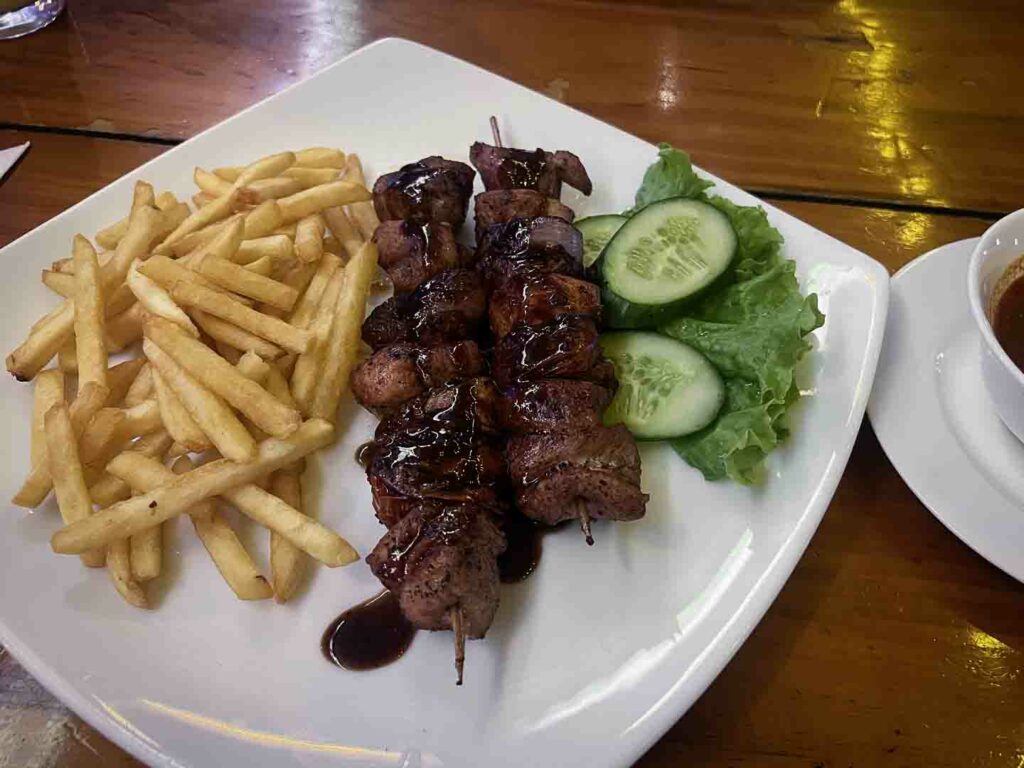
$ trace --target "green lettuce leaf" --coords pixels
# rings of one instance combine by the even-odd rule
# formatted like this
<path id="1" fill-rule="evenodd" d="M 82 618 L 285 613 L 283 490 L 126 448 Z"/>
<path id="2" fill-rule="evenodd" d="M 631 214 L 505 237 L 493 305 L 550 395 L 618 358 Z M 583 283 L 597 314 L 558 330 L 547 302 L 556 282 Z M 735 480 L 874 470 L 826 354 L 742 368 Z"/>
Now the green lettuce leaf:
<path id="1" fill-rule="evenodd" d="M 758 206 L 741 206 L 705 191 L 712 184 L 695 174 L 687 154 L 662 143 L 658 161 L 648 168 L 631 214 L 656 201 L 672 197 L 688 197 L 703 200 L 727 214 L 738 236 L 738 251 L 729 278 L 688 308 L 684 315 L 662 325 L 661 332 L 689 344 L 704 354 L 722 375 L 726 386 L 726 400 L 716 420 L 702 431 L 670 441 L 677 453 L 710 480 L 728 478 L 747 485 L 758 480 L 765 457 L 788 435 L 783 417 L 800 395 L 793 376 L 797 364 L 812 346 L 806 336 L 825 322 L 814 294 L 802 296 L 795 272 L 795 263 L 782 257 L 783 237 L 768 221 L 765 211 Z"/>
<path id="2" fill-rule="evenodd" d="M 703 179 L 694 171 L 688 155 L 666 143 L 660 143 L 659 148 L 659 159 L 646 170 L 641 186 L 636 193 L 634 207 L 622 215 L 630 216 L 654 202 L 673 197 L 699 198 L 705 189 L 713 185 L 713 182 Z"/>

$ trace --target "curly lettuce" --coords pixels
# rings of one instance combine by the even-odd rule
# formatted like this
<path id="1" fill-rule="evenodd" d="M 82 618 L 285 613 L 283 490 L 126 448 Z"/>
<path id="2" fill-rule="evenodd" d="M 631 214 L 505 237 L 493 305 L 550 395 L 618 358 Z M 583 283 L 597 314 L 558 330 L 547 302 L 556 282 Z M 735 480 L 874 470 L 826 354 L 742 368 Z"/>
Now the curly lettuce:
<path id="1" fill-rule="evenodd" d="M 629 215 L 652 203 L 672 197 L 687 197 L 707 202 L 727 215 L 737 234 L 739 248 L 727 279 L 671 320 L 662 324 L 659 331 L 699 349 L 720 372 L 726 384 L 725 404 L 713 423 L 699 432 L 669 441 L 678 454 L 711 481 L 726 478 L 748 485 L 759 477 L 765 457 L 788 436 L 784 415 L 800 396 L 793 374 L 800 359 L 812 348 L 807 336 L 825 322 L 814 294 L 802 296 L 795 272 L 795 263 L 782 257 L 783 239 L 759 206 L 741 206 L 706 191 L 712 184 L 695 173 L 687 154 L 666 144 L 659 145 L 659 159 L 648 168 Z"/>

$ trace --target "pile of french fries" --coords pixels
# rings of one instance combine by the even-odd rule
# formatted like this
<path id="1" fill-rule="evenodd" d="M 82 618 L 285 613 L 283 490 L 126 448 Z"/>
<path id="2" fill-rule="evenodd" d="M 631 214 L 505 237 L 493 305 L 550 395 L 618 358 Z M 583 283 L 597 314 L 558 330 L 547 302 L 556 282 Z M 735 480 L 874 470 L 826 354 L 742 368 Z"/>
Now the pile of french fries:
<path id="1" fill-rule="evenodd" d="M 133 606 L 149 607 L 144 584 L 161 574 L 163 524 L 184 513 L 227 584 L 241 600 L 289 599 L 301 582 L 307 556 L 335 568 L 358 558 L 350 544 L 303 508 L 301 477 L 307 456 L 333 442 L 336 413 L 357 355 L 368 290 L 377 272 L 377 254 L 371 240 L 377 222 L 358 156 L 325 147 L 270 155 L 245 166 L 195 170 L 194 208 L 145 182 L 137 182 L 129 215 L 95 234 L 95 245 L 81 235 L 74 237 L 71 256 L 43 272 L 42 281 L 62 299 L 58 307 L 35 323 L 25 341 L 7 357 L 7 369 L 21 381 L 34 381 L 30 472 L 12 502 L 27 509 L 40 506 L 53 489 L 64 525 L 51 538 L 54 552 L 79 555 L 85 566 L 106 568 L 117 591 Z M 271 580 L 265 578 L 223 515 L 225 503 L 269 530 Z M 110 365 L 116 352 L 126 359 Z"/>

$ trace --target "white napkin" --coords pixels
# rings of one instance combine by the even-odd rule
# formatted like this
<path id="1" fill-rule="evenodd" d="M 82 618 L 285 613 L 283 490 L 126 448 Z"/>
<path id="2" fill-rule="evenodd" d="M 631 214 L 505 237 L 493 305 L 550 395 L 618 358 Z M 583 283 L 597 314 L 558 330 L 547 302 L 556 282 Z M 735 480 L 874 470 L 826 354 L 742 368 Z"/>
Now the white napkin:
<path id="1" fill-rule="evenodd" d="M 7 173 L 30 146 L 30 142 L 25 142 L 24 144 L 3 150 L 0 150 L 0 180 L 2 180 Z"/>

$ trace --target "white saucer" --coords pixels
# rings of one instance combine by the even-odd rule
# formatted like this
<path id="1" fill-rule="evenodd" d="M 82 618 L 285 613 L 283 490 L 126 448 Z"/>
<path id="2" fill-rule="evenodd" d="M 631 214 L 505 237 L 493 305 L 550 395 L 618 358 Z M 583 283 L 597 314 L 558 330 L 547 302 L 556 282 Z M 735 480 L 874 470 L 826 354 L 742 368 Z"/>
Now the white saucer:
<path id="1" fill-rule="evenodd" d="M 886 454 L 917 497 L 950 530 L 977 553 L 1018 580 L 1024 581 L 1024 447 L 1003 424 L 987 396 L 980 369 L 980 340 L 969 310 L 966 276 L 969 259 L 977 238 L 945 245 L 916 259 L 892 277 L 890 310 L 881 359 L 868 408 L 871 423 Z"/>

